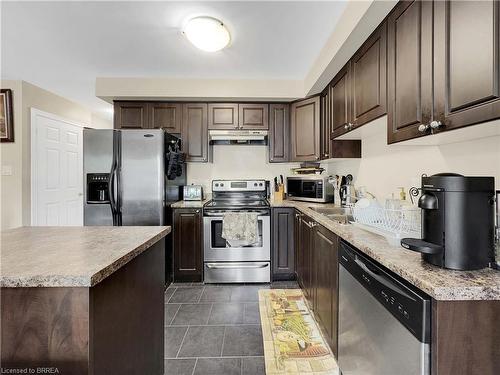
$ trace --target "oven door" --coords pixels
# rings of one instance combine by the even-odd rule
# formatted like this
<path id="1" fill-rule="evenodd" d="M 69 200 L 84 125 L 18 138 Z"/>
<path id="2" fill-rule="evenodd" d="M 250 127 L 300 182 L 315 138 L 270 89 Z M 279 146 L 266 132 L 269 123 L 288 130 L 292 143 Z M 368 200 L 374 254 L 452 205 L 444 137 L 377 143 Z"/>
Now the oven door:
<path id="1" fill-rule="evenodd" d="M 228 243 L 222 236 L 223 215 L 218 216 L 204 216 L 204 261 L 209 262 L 223 261 L 226 262 L 260 261 L 270 261 L 270 216 L 266 215 L 258 216 L 259 239 L 257 243 L 247 246 L 231 247 Z"/>

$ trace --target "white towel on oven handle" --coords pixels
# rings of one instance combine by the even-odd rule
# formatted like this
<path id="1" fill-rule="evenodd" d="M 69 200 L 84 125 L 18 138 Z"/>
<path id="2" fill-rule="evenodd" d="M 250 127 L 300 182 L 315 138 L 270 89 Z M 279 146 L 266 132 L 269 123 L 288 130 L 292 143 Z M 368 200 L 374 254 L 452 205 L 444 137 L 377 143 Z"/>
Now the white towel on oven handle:
<path id="1" fill-rule="evenodd" d="M 223 217 L 222 236 L 229 244 L 232 247 L 248 246 L 257 243 L 259 239 L 258 226 L 258 213 L 254 212 L 226 212 Z"/>

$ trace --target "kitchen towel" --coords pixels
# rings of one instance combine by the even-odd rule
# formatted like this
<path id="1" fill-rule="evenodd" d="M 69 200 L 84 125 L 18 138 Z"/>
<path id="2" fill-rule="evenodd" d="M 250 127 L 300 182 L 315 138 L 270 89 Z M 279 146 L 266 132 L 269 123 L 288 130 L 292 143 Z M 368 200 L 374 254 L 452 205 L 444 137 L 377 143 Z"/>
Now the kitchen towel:
<path id="1" fill-rule="evenodd" d="M 222 232 L 222 237 L 228 242 L 231 247 L 247 246 L 257 243 L 259 238 L 258 227 L 258 213 L 252 212 L 229 212 L 224 214 Z"/>

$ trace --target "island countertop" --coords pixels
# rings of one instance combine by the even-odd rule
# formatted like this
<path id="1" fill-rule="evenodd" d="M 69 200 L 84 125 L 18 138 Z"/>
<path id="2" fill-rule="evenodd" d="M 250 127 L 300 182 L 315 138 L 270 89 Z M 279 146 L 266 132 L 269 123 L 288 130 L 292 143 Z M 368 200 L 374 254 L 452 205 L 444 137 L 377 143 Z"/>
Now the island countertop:
<path id="1" fill-rule="evenodd" d="M 91 287 L 97 284 L 116 271 L 170 233 L 171 228 L 166 226 L 150 226 L 96 227 L 23 227 L 1 231 L 0 273 L 0 287 Z"/>
<path id="2" fill-rule="evenodd" d="M 489 268 L 473 271 L 456 271 L 437 267 L 423 261 L 420 254 L 403 248 L 403 247 L 390 245 L 384 237 L 372 233 L 353 225 L 340 224 L 315 211 L 310 207 L 333 207 L 333 204 L 321 204 L 284 200 L 284 201 L 270 201 L 272 207 L 286 207 L 295 208 L 348 242 L 373 259 L 400 276 L 435 299 L 443 301 L 485 300 L 500 301 L 500 271 Z"/>

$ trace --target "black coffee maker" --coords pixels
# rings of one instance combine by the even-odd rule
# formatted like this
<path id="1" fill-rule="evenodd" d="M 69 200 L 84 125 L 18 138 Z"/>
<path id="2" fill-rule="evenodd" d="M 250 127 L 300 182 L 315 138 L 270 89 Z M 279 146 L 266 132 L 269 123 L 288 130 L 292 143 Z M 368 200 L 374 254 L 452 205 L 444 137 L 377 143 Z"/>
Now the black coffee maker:
<path id="1" fill-rule="evenodd" d="M 405 238 L 401 240 L 401 245 L 405 248 L 422 253 L 422 258 L 426 261 L 437 266 L 457 270 L 474 270 L 484 268 L 494 261 L 494 205 L 495 189 L 493 177 L 468 177 L 457 174 L 447 173 L 442 173 L 428 177 L 422 176 L 422 194 L 417 205 L 422 209 L 422 239 Z"/>

